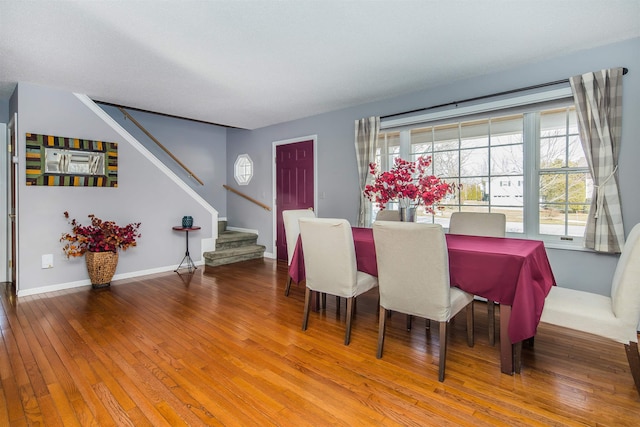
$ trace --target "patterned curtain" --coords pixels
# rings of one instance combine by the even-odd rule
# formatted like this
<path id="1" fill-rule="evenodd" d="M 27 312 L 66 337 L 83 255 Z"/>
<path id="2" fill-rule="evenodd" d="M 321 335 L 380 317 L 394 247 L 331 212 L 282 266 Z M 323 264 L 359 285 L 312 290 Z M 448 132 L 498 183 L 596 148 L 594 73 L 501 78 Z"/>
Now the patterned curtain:
<path id="1" fill-rule="evenodd" d="M 617 179 L 618 158 L 621 132 L 622 106 L 622 68 L 617 68 L 575 76 L 570 78 L 578 119 L 578 124 L 582 145 L 587 159 L 594 184 L 594 189 L 585 234 L 585 247 L 603 252 L 618 253 L 624 244 L 624 232 L 620 197 Z"/>
<path id="2" fill-rule="evenodd" d="M 369 168 L 369 164 L 375 160 L 375 154 L 380 126 L 380 117 L 369 117 L 355 121 L 355 144 L 360 190 L 360 200 L 358 222 L 358 227 L 365 227 L 371 223 L 371 203 L 363 194 L 366 185 L 370 179 Z"/>

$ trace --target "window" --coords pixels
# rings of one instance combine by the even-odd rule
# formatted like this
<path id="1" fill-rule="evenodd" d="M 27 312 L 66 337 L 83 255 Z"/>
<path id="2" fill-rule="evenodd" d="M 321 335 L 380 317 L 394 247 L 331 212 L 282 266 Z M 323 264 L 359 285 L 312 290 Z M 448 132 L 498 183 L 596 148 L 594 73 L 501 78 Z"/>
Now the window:
<path id="1" fill-rule="evenodd" d="M 248 154 L 242 154 L 238 156 L 236 161 L 234 165 L 234 175 L 236 182 L 240 185 L 248 185 L 253 175 L 253 163 L 251 159 Z"/>
<path id="2" fill-rule="evenodd" d="M 578 133 L 575 109 L 571 107 L 540 112 L 539 164 L 538 174 L 539 178 L 539 234 L 578 237 L 583 236 L 592 195 L 593 184 Z"/>
<path id="3" fill-rule="evenodd" d="M 522 106 L 508 110 L 477 113 L 463 117 L 453 117 L 418 123 L 385 131 L 383 122 L 377 159 L 383 169 L 387 169 L 391 163 L 384 161 L 399 155 L 413 160 L 422 155 L 432 157 L 431 173 L 450 183 L 460 184 L 460 191 L 440 202 L 441 209 L 432 215 L 418 209 L 418 221 L 438 223 L 448 229 L 450 214 L 456 211 L 489 212 L 501 212 L 507 216 L 507 232 L 515 237 L 530 237 L 566 246 L 576 246 L 582 242 L 593 185 L 579 138 L 576 115 L 571 98 L 565 98 L 541 104 Z M 399 144 L 389 143 L 396 140 Z"/>
<path id="4" fill-rule="evenodd" d="M 376 153 L 376 157 L 375 161 L 379 166 L 381 170 L 389 170 L 393 165 L 395 158 L 400 156 L 400 132 L 388 132 L 379 135 L 378 146 Z"/>

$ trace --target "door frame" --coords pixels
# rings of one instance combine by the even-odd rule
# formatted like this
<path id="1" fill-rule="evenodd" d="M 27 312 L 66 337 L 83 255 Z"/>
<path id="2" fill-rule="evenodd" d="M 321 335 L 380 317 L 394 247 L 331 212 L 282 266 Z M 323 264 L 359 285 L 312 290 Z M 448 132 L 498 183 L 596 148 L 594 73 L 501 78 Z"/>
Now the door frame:
<path id="1" fill-rule="evenodd" d="M 0 206 L 0 246 L 5 248 L 5 256 L 0 257 L 0 282 L 10 282 L 10 273 L 8 267 L 11 247 L 9 243 L 9 202 L 9 178 L 8 163 L 7 159 L 9 155 L 8 152 L 9 129 L 6 123 L 0 123 L 0 172 L 1 176 L 0 181 L 0 190 L 5 197 Z"/>
<path id="2" fill-rule="evenodd" d="M 311 135 L 276 141 L 272 142 L 272 192 L 273 200 L 272 204 L 273 208 L 272 221 L 272 247 L 271 251 L 273 259 L 277 259 L 277 250 L 276 246 L 277 230 L 277 207 L 276 203 L 277 199 L 276 194 L 277 188 L 276 181 L 277 177 L 276 152 L 276 148 L 281 145 L 292 144 L 311 140 L 313 144 L 313 158 L 314 198 L 313 205 L 317 217 L 318 215 L 318 169 L 317 164 L 318 160 L 317 151 L 317 134 Z"/>
<path id="3" fill-rule="evenodd" d="M 6 165 L 7 187 L 6 196 L 7 218 L 13 215 L 13 221 L 7 219 L 7 252 L 9 264 L 6 273 L 14 291 L 14 296 L 18 295 L 20 290 L 19 281 L 19 242 L 17 238 L 19 226 L 18 204 L 19 198 L 19 187 L 18 152 L 18 114 L 14 112 L 7 126 L 7 144 L 11 146 L 11 152 L 7 152 L 7 157 L 4 163 Z"/>

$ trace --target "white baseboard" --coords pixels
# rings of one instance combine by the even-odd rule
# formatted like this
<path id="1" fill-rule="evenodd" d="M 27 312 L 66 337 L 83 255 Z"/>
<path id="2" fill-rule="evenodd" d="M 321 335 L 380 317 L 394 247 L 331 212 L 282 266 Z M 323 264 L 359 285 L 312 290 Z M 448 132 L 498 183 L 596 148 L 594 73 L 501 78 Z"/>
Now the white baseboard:
<path id="1" fill-rule="evenodd" d="M 17 296 L 20 297 L 64 290 L 91 285 L 90 279 L 78 281 L 63 283 L 55 285 L 51 285 L 43 287 L 27 289 L 18 291 Z M 159 273 L 161 273 L 175 270 L 177 266 L 176 265 L 168 266 L 132 272 L 119 274 L 114 275 L 112 281 L 132 278 Z M 204 265 L 204 260 L 194 261 L 195 266 L 200 266 Z"/>

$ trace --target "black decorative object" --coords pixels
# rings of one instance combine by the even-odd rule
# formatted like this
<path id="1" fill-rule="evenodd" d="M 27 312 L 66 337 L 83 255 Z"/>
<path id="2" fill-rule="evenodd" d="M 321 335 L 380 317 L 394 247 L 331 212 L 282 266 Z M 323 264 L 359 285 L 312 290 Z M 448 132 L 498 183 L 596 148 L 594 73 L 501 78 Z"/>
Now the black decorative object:
<path id="1" fill-rule="evenodd" d="M 182 227 L 187 228 L 191 228 L 193 225 L 193 217 L 191 216 L 183 216 L 182 221 Z"/>

